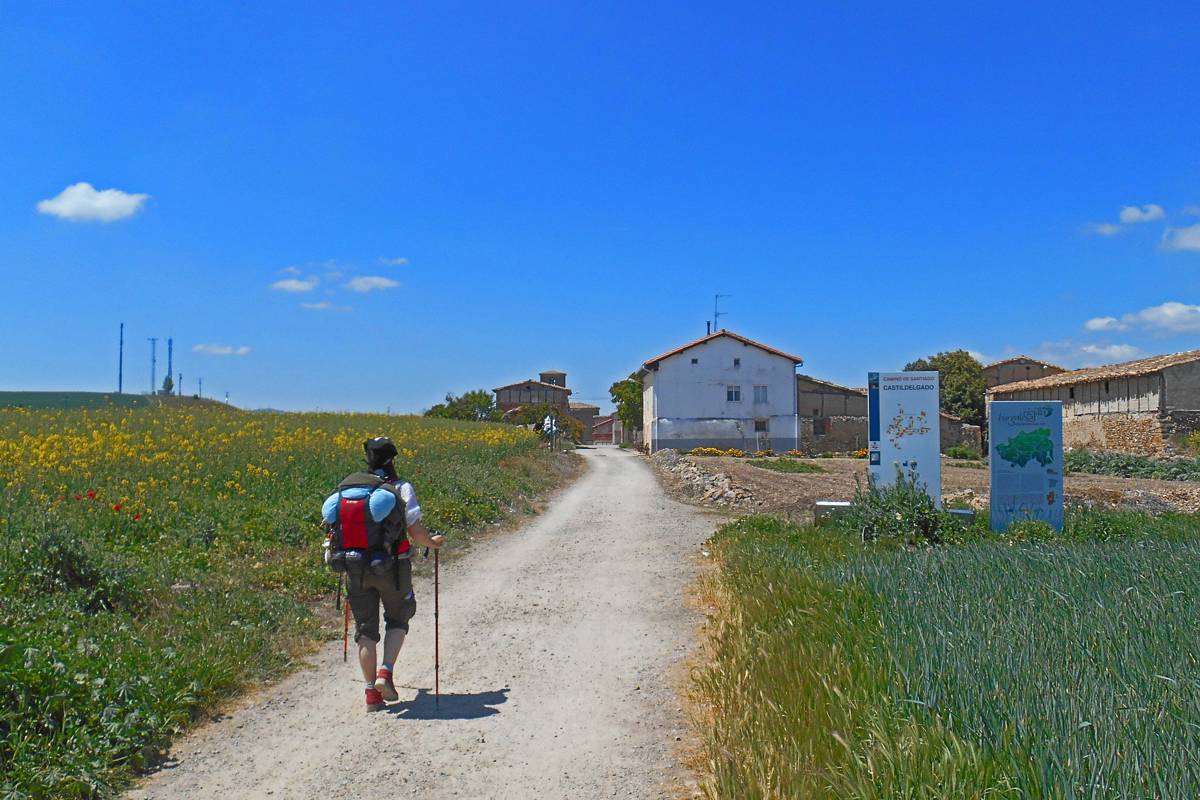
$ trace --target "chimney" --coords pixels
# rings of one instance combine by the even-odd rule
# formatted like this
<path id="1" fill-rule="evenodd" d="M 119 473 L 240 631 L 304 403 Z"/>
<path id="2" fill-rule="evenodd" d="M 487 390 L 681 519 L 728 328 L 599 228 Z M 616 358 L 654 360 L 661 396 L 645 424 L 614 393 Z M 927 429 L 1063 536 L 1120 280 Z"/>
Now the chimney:
<path id="1" fill-rule="evenodd" d="M 711 335 L 712 331 L 711 328 L 712 326 L 711 321 L 706 321 L 706 336 Z"/>

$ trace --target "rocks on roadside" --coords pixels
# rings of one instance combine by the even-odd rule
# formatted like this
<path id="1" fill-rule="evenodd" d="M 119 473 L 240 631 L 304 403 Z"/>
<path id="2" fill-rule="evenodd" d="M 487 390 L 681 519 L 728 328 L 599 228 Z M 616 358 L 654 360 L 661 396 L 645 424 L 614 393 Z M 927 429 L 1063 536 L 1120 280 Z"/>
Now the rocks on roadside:
<path id="1" fill-rule="evenodd" d="M 754 495 L 748 488 L 734 483 L 728 474 L 720 472 L 708 472 L 702 465 L 672 449 L 657 451 L 651 459 L 658 468 L 674 476 L 687 494 L 698 499 L 701 503 L 705 503 L 738 509 L 752 506 L 755 501 Z"/>

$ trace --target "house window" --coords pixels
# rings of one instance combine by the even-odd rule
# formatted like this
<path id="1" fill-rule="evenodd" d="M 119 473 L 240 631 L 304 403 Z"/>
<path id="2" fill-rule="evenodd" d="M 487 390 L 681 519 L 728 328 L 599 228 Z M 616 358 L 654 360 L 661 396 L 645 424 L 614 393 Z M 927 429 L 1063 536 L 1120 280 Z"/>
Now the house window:
<path id="1" fill-rule="evenodd" d="M 1110 385 L 1109 381 L 1106 380 L 1104 383 L 1104 390 L 1106 394 L 1110 393 Z"/>
<path id="2" fill-rule="evenodd" d="M 740 367 L 740 358 L 734 358 L 733 360 L 733 364 L 734 368 L 736 368 Z"/>
<path id="3" fill-rule="evenodd" d="M 697 365 L 698 363 L 698 358 L 691 358 L 691 364 L 693 365 Z"/>
<path id="4" fill-rule="evenodd" d="M 768 419 L 756 419 L 754 423 L 754 429 L 756 433 L 770 432 L 769 431 Z"/>
<path id="5" fill-rule="evenodd" d="M 768 387 L 765 385 L 755 385 L 753 388 L 753 401 L 757 404 L 764 404 L 768 402 Z"/>
<path id="6" fill-rule="evenodd" d="M 1071 399 L 1075 399 L 1075 391 L 1074 387 L 1073 387 L 1069 389 L 1069 398 Z"/>
<path id="7" fill-rule="evenodd" d="M 727 391 L 727 402 L 740 402 L 741 398 L 740 389 L 740 385 L 730 385 L 726 387 Z"/>
<path id="8" fill-rule="evenodd" d="M 814 406 L 812 416 L 817 417 L 821 416 L 820 413 L 820 409 L 815 407 Z"/>

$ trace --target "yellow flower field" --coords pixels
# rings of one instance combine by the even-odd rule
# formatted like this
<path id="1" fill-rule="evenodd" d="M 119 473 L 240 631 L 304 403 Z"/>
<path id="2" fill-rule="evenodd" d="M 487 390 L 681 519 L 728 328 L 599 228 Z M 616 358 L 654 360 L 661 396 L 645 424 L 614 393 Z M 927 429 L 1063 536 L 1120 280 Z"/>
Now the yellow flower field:
<path id="1" fill-rule="evenodd" d="M 416 488 L 427 525 L 450 536 L 527 507 L 529 499 L 555 481 L 550 458 L 533 433 L 511 426 L 377 415 L 248 413 L 217 406 L 192 404 L 178 407 L 53 410 L 0 409 L 0 685 L 15 687 L 0 699 L 0 797 L 98 797 L 114 793 L 132 768 L 145 764 L 196 712 L 245 684 L 277 673 L 291 653 L 318 634 L 311 603 L 331 591 L 336 582 L 321 564 L 319 505 L 343 476 L 361 466 L 364 439 L 388 434 L 401 450 L 396 467 Z"/>

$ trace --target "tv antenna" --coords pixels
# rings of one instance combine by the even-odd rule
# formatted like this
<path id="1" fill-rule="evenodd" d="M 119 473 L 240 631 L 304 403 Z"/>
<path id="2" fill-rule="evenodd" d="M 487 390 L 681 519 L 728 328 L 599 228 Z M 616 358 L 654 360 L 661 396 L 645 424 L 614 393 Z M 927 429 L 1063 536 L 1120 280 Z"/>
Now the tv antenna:
<path id="1" fill-rule="evenodd" d="M 723 298 L 729 298 L 733 296 L 729 294 L 721 294 L 719 293 L 714 295 L 713 333 L 714 333 L 720 330 L 719 321 L 719 317 L 727 315 L 728 312 L 719 311 L 719 300 Z"/>

